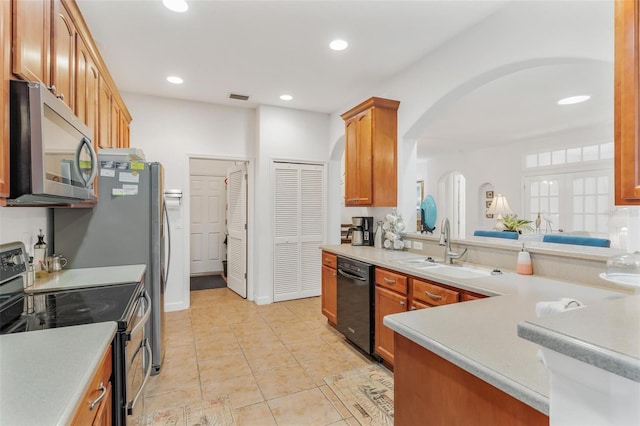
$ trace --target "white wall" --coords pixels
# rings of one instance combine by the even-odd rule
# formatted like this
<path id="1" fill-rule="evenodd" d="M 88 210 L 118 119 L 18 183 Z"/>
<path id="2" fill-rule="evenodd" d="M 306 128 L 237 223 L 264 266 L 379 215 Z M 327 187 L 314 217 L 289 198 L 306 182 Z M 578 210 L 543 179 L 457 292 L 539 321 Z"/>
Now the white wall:
<path id="1" fill-rule="evenodd" d="M 550 63 L 571 63 L 587 60 L 613 61 L 613 32 L 604 38 L 601 24 L 603 14 L 608 15 L 613 23 L 613 2 L 514 2 L 467 31 L 455 37 L 389 81 L 369 90 L 359 99 L 347 100 L 343 107 L 331 116 L 330 153 L 344 132 L 344 123 L 338 115 L 372 95 L 401 101 L 398 113 L 399 156 L 398 177 L 399 210 L 407 220 L 415 215 L 415 177 L 425 173 L 417 170 L 415 145 L 422 131 L 437 112 L 446 106 L 446 101 L 452 101 L 473 89 L 511 72 Z M 448 159 L 446 168 L 431 169 L 436 161 L 429 161 L 424 193 L 437 195 L 437 183 L 443 172 L 464 168 L 469 170 L 484 169 L 484 163 L 476 160 L 476 153 L 467 152 Z M 511 185 L 519 182 L 520 164 L 516 158 L 516 169 L 495 171 L 492 180 L 503 179 L 510 184 L 504 191 L 516 190 Z M 575 21 L 578 15 L 577 24 L 593 30 L 590 37 L 574 37 L 566 32 L 566 22 Z M 331 205 L 328 213 L 340 212 L 341 205 Z M 607 53 L 592 55 L 594 51 Z"/>
<path id="2" fill-rule="evenodd" d="M 148 160 L 161 162 L 165 167 L 165 188 L 183 190 L 183 203 L 179 209 L 170 211 L 172 226 L 172 249 L 173 257 L 165 302 L 168 311 L 189 308 L 189 158 L 212 158 L 249 161 L 249 215 L 248 298 L 259 303 L 270 303 L 273 299 L 272 258 L 272 190 L 269 164 L 272 159 L 281 159 L 323 163 L 327 161 L 328 115 L 274 107 L 262 106 L 257 110 L 238 108 L 125 93 L 124 98 L 134 119 L 131 125 L 131 146 L 143 149 Z"/>
<path id="3" fill-rule="evenodd" d="M 252 160 L 255 155 L 255 110 L 222 106 L 128 93 L 122 94 L 133 118 L 131 125 L 131 147 L 142 148 L 148 161 L 159 161 L 165 166 L 165 189 L 181 189 L 183 193 L 182 205 L 178 208 L 169 209 L 171 228 L 172 260 L 165 298 L 165 306 L 168 311 L 185 309 L 189 307 L 189 221 L 190 213 L 189 198 L 189 156 L 214 156 L 220 158 L 243 160 Z"/>
<path id="4" fill-rule="evenodd" d="M 272 303 L 273 296 L 273 188 L 270 164 L 274 160 L 283 160 L 324 164 L 328 163 L 329 115 L 261 105 L 258 109 L 258 137 L 256 179 L 256 213 L 255 217 L 256 259 L 256 270 L 257 280 L 255 288 L 255 301 L 259 304 Z"/>
<path id="5" fill-rule="evenodd" d="M 4 243 L 16 241 L 22 241 L 25 245 L 29 253 L 33 256 L 33 246 L 37 241 L 37 236 L 41 228 L 45 236 L 48 236 L 47 217 L 47 209 L 40 207 L 0 207 L 0 243 Z M 45 242 L 49 244 L 48 238 L 45 238 Z"/>

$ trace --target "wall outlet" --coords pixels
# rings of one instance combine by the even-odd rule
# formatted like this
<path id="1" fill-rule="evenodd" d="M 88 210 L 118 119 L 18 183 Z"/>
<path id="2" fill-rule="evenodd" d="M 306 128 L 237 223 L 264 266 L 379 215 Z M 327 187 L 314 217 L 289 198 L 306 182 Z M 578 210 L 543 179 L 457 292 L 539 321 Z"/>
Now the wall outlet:
<path id="1" fill-rule="evenodd" d="M 409 240 L 405 240 L 404 243 L 405 248 L 409 249 L 412 248 L 412 242 Z"/>
<path id="2" fill-rule="evenodd" d="M 422 250 L 423 248 L 423 243 L 418 241 L 414 241 L 413 244 L 413 248 L 417 250 Z"/>

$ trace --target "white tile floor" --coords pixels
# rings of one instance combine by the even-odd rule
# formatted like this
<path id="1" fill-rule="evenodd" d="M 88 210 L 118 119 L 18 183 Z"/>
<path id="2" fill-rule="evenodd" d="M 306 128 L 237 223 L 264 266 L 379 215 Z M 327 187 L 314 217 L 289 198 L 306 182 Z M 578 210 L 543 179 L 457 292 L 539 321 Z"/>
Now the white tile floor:
<path id="1" fill-rule="evenodd" d="M 191 292 L 191 309 L 167 314 L 167 348 L 165 361 L 160 374 L 150 378 L 145 390 L 141 416 L 131 419 L 137 424 L 148 424 L 145 417 L 154 411 L 193 404 L 227 395 L 232 405 L 234 421 L 239 425 L 359 425 L 323 380 L 327 376 L 374 363 L 346 342 L 342 336 L 330 326 L 322 315 L 319 297 L 283 302 L 260 306 L 241 298 L 231 291 L 225 288 Z"/>

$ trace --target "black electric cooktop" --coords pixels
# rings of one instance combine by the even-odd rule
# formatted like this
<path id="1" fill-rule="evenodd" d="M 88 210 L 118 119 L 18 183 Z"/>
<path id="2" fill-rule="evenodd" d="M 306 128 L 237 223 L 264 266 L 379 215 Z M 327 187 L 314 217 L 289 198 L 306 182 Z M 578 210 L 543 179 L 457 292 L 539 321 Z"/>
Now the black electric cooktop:
<path id="1" fill-rule="evenodd" d="M 0 334 L 14 333 L 101 322 L 110 321 L 117 321 L 119 329 L 125 327 L 132 312 L 132 305 L 137 298 L 132 297 L 142 290 L 142 283 L 129 283 L 116 285 L 59 291 L 24 296 L 25 312 L 10 324 L 5 324 Z"/>

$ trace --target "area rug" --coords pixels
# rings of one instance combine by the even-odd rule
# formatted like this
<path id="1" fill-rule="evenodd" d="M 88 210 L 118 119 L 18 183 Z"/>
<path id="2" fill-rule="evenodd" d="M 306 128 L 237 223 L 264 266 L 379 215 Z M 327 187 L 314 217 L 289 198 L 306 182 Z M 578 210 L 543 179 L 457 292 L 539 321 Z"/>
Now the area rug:
<path id="1" fill-rule="evenodd" d="M 190 291 L 222 288 L 227 287 L 227 283 L 221 275 L 208 275 L 204 276 L 195 276 L 190 278 Z"/>
<path id="2" fill-rule="evenodd" d="M 236 425 L 232 413 L 232 407 L 228 395 L 215 399 L 169 409 L 155 411 L 144 416 L 134 421 L 134 425 L 139 426 L 231 426 Z"/>
<path id="3" fill-rule="evenodd" d="M 348 371 L 335 375 L 327 377 L 324 380 L 361 425 L 382 426 L 392 426 L 394 422 L 394 380 L 392 374 L 382 367 L 373 365 Z"/>

